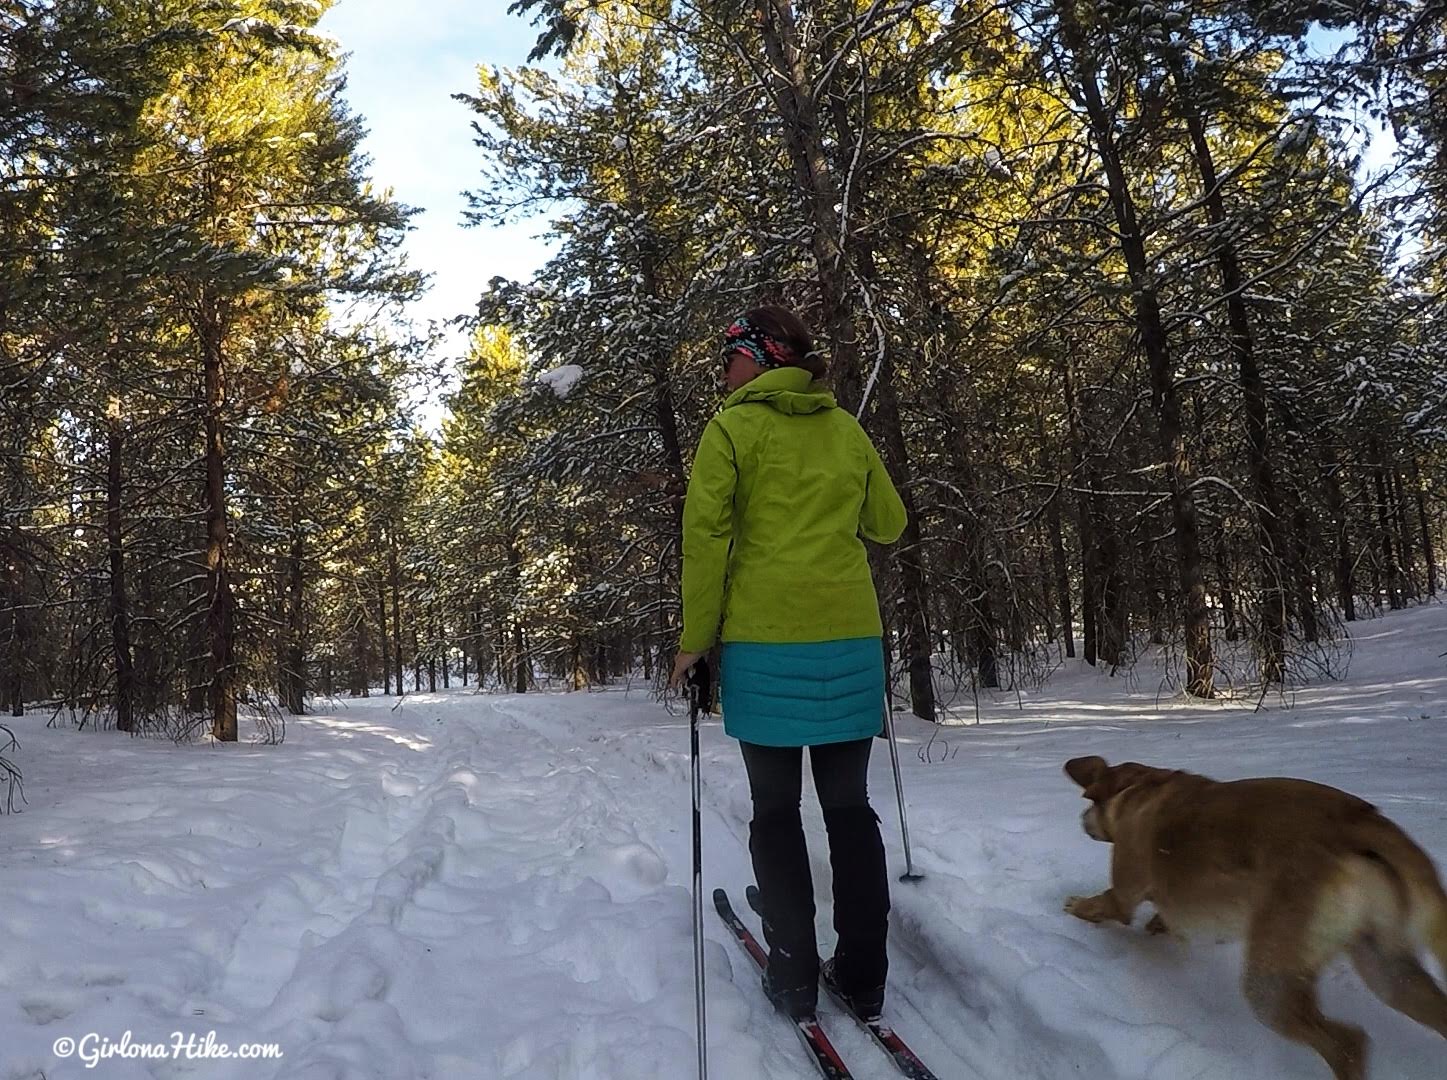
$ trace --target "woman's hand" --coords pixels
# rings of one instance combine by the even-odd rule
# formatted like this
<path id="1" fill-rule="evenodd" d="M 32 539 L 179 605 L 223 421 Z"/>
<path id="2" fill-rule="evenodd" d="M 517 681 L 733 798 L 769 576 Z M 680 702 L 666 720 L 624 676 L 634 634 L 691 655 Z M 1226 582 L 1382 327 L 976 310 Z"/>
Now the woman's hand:
<path id="1" fill-rule="evenodd" d="M 668 684 L 670 688 L 676 689 L 681 686 L 687 670 L 697 661 L 706 654 L 699 652 L 681 652 L 677 654 L 671 676 Z"/>

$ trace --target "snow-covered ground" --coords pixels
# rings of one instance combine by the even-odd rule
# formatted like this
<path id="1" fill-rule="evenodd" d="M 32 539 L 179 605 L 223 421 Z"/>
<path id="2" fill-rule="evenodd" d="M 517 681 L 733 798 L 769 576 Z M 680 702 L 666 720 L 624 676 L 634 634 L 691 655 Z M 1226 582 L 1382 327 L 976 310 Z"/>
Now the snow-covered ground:
<path id="1" fill-rule="evenodd" d="M 14 721 L 28 806 L 0 822 L 0 1080 L 160 1077 L 439 1080 L 689 1077 L 694 1071 L 688 723 L 637 689 L 515 697 L 454 692 L 338 702 L 332 712 L 291 721 L 283 746 L 192 746 L 46 728 L 44 716 Z M 1137 930 L 1088 926 L 1061 913 L 1065 896 L 1104 888 L 1108 849 L 1081 834 L 1079 793 L 1060 771 L 1066 758 L 1087 752 L 1193 769 L 1222 778 L 1286 773 L 1339 785 L 1377 803 L 1444 864 L 1447 856 L 1447 607 L 1431 606 L 1355 626 L 1355 653 L 1346 682 L 1299 689 L 1290 702 L 1187 704 L 1072 662 L 1040 692 L 985 706 L 981 723 L 937 728 L 898 717 L 914 859 L 925 880 L 895 885 L 889 1017 L 943 1080 L 1241 1080 L 1326 1080 L 1320 1059 L 1257 1026 L 1236 988 L 1240 947 L 1149 938 Z M 707 955 L 710 1074 L 719 1080 L 783 1080 L 813 1075 L 791 1031 L 763 1002 L 754 972 L 709 911 Z M 749 804 L 737 749 L 713 720 L 703 730 L 705 887 L 727 886 L 742 908 Z M 1343 964 L 1324 979 L 1326 1011 L 1363 1023 L 1374 1038 L 1373 1075 L 1380 1080 L 1439 1080 L 1447 1074 L 1443 1039 L 1377 1003 Z M 898 1075 L 871 1043 L 825 1005 L 825 1022 L 858 1078 Z M 877 743 L 872 782 L 895 872 L 904 868 L 886 743 Z M 828 950 L 827 868 L 817 807 L 808 807 L 824 950 Z M 57 1058 L 53 1047 L 64 1037 L 86 1050 L 157 1043 L 163 1057 Z M 214 1045 L 275 1044 L 281 1059 L 230 1061 L 198 1056 L 210 1032 Z M 172 1053 L 175 1032 L 196 1036 L 191 1059 Z"/>

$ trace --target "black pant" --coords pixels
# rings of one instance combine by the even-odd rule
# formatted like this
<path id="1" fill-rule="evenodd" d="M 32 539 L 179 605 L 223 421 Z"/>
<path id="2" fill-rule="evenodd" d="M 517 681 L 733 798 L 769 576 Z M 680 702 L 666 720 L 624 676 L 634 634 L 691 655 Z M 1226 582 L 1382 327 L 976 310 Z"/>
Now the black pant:
<path id="1" fill-rule="evenodd" d="M 834 958 L 837 982 L 849 994 L 866 995 L 884 986 L 887 967 L 886 945 L 889 905 L 887 870 L 878 820 L 867 799 L 867 769 L 874 738 L 853 741 L 809 747 L 810 764 L 827 831 L 833 887 L 833 924 L 839 939 Z M 818 957 L 814 926 L 815 909 L 811 871 L 800 814 L 803 748 L 764 746 L 740 742 L 750 785 L 754 814 L 750 829 L 750 851 L 765 917 L 765 935 L 770 947 L 769 978 L 774 989 L 813 1001 L 818 979 Z"/>

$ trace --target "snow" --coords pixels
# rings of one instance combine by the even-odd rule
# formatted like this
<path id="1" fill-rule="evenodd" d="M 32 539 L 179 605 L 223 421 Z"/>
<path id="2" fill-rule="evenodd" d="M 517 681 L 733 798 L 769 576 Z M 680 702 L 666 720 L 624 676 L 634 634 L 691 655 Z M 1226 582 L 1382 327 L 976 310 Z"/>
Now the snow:
<path id="1" fill-rule="evenodd" d="M 49 728 L 41 714 L 12 719 L 29 805 L 0 822 L 0 1080 L 172 1077 L 327 1080 L 688 1077 L 694 1071 L 688 727 L 675 699 L 662 706 L 637 684 L 596 693 L 476 694 L 466 691 L 333 701 L 326 711 L 289 721 L 284 745 L 191 745 Z M 1058 1080 L 1089 1075 L 1124 1080 L 1326 1080 L 1320 1059 L 1257 1025 L 1237 990 L 1240 946 L 1148 937 L 1138 929 L 1092 927 L 1061 913 L 1065 897 L 1105 887 L 1108 851 L 1079 831 L 1080 795 L 1060 771 L 1066 758 L 1087 752 L 1194 769 L 1222 778 L 1286 773 L 1339 785 L 1376 802 L 1439 860 L 1447 859 L 1447 796 L 1440 779 L 1447 737 L 1447 606 L 1427 606 L 1356 625 L 1348 679 L 1296 689 L 1289 700 L 1192 704 L 1161 694 L 1147 675 L 1127 681 L 1068 662 L 1042 691 L 981 704 L 980 719 L 937 728 L 897 716 L 917 882 L 894 884 L 889 1018 L 944 1080 Z M 709 910 L 706 954 L 710 1064 L 715 1080 L 796 1080 L 813 1076 L 790 1029 L 763 1003 L 753 970 Z M 725 885 L 742 907 L 749 803 L 738 751 L 713 718 L 703 728 L 704 889 Z M 1377 1080 L 1441 1078 L 1442 1040 L 1375 1001 L 1344 964 L 1324 977 L 1325 1010 L 1368 1028 Z M 230 1045 L 275 1043 L 281 1060 L 109 1057 L 93 1069 L 51 1053 L 58 1037 L 170 1045 L 173 1032 Z M 826 1004 L 823 1019 L 857 1077 L 870 1080 L 898 1075 L 876 1048 Z M 871 780 L 895 875 L 904 868 L 886 743 L 877 743 Z M 806 798 L 824 950 L 831 946 L 821 819 Z"/>
<path id="2" fill-rule="evenodd" d="M 538 382 L 549 387 L 560 399 L 566 399 L 585 372 L 579 365 L 564 364 L 538 375 Z"/>

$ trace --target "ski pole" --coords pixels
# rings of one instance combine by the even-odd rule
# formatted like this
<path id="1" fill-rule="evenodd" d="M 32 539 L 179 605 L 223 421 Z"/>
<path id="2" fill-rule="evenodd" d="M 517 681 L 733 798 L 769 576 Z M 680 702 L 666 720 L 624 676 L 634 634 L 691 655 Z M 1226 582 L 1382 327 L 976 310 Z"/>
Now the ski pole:
<path id="1" fill-rule="evenodd" d="M 884 697 L 884 724 L 890 748 L 906 865 L 906 870 L 899 880 L 904 881 L 922 880 L 923 874 L 915 872 L 912 863 L 911 852 L 905 802 L 903 792 L 900 766 L 888 687 L 886 686 Z"/>
<path id="2" fill-rule="evenodd" d="M 692 812 L 693 930 L 696 997 L 696 1022 L 699 1080 L 706 1080 L 707 1074 L 703 916 L 700 795 L 701 785 L 699 738 L 699 713 L 711 711 L 710 672 L 706 659 L 701 658 L 692 665 L 687 673 L 690 721 Z"/>

